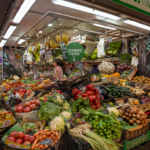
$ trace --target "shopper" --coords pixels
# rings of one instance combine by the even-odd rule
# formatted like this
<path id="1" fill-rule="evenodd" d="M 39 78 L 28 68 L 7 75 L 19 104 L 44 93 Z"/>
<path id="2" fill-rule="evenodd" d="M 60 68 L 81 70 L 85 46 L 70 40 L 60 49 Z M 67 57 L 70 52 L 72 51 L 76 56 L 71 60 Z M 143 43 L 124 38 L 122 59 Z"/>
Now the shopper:
<path id="1" fill-rule="evenodd" d="M 62 79 L 63 77 L 63 72 L 64 62 L 60 59 L 55 59 L 54 64 L 55 69 L 54 74 L 55 72 L 54 78 L 57 79 Z"/>

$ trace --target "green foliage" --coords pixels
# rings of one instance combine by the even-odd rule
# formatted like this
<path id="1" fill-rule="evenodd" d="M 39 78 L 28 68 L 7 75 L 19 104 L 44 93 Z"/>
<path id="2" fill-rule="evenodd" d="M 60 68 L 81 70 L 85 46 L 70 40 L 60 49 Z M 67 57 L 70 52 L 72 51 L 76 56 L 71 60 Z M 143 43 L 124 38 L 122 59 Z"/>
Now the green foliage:
<path id="1" fill-rule="evenodd" d="M 120 57 L 120 63 L 125 63 L 129 65 L 131 64 L 132 56 L 128 53 L 123 53 L 125 54 L 121 54 Z"/>

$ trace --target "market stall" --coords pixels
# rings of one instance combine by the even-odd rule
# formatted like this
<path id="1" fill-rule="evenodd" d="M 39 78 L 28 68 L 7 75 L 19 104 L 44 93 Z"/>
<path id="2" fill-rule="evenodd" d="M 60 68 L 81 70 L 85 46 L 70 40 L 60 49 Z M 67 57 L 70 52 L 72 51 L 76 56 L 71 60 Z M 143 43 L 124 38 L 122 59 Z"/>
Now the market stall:
<path id="1" fill-rule="evenodd" d="M 150 108 L 150 78 L 136 75 L 138 70 L 137 61 L 132 58 L 133 54 L 137 57 L 139 52 L 133 47 L 133 53 L 129 54 L 126 46 L 127 44 L 129 32 L 105 30 L 105 33 L 101 35 L 99 31 L 99 27 L 94 27 L 88 22 L 80 22 L 77 18 L 76 25 L 70 17 L 58 16 L 57 21 L 53 19 L 52 24 L 55 29 L 51 30 L 47 27 L 43 30 L 46 34 L 36 40 L 33 34 L 34 41 L 27 46 L 22 57 L 23 66 L 27 64 L 28 68 L 22 67 L 22 75 L 6 76 L 2 83 L 3 89 L 1 94 L 2 98 L 2 104 L 0 113 L 0 117 L 2 133 L 1 140 L 3 147 L 7 149 L 28 149 L 75 150 L 88 150 L 92 149 L 97 150 L 107 149 L 114 150 L 127 150 L 146 147 L 149 147 L 149 136 L 150 128 L 149 123 L 150 119 L 149 114 Z M 58 70 L 54 70 L 59 66 L 63 70 L 63 74 L 57 74 Z M 63 20 L 64 25 L 60 26 L 57 22 Z M 19 53 L 17 53 L 15 58 L 20 59 Z M 85 30 L 91 27 L 94 31 Z M 70 27 L 66 25 L 71 24 Z M 60 61 L 55 62 L 56 59 Z M 85 29 L 82 29 L 84 25 Z"/>

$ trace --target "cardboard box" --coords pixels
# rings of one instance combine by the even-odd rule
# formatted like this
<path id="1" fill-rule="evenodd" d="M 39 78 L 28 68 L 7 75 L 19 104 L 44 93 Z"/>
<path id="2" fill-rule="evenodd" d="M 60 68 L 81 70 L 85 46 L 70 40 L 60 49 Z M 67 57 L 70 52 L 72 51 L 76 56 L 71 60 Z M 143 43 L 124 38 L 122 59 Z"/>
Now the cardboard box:
<path id="1" fill-rule="evenodd" d="M 113 76 L 115 77 L 110 77 L 102 78 L 102 83 L 107 83 L 115 81 L 119 79 L 118 76 Z"/>

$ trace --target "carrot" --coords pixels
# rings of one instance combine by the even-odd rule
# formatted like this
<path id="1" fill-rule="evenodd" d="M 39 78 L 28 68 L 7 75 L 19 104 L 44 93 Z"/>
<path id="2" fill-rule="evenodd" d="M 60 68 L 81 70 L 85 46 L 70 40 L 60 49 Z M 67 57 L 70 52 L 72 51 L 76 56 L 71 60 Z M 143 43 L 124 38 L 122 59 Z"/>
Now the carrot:
<path id="1" fill-rule="evenodd" d="M 48 137 L 45 135 L 42 136 L 43 140 L 44 139 Z"/>
<path id="2" fill-rule="evenodd" d="M 31 148 L 31 149 L 35 149 L 35 147 L 38 141 L 38 139 L 35 139 L 35 140 Z"/>
<path id="3" fill-rule="evenodd" d="M 38 148 L 40 144 L 39 142 L 38 145 L 37 143 L 35 147 Z"/>
<path id="4" fill-rule="evenodd" d="M 42 139 L 42 137 L 39 137 L 38 140 L 41 141 Z"/>
<path id="5" fill-rule="evenodd" d="M 49 132 L 47 132 L 47 135 L 51 135 L 51 133 Z"/>
<path id="6" fill-rule="evenodd" d="M 39 147 L 42 149 L 44 146 L 41 144 Z"/>
<path id="7" fill-rule="evenodd" d="M 49 129 L 44 129 L 46 130 L 42 130 L 45 132 L 49 131 Z"/>
<path id="8" fill-rule="evenodd" d="M 41 133 L 39 132 L 38 132 L 34 134 L 35 137 L 39 135 Z"/>

